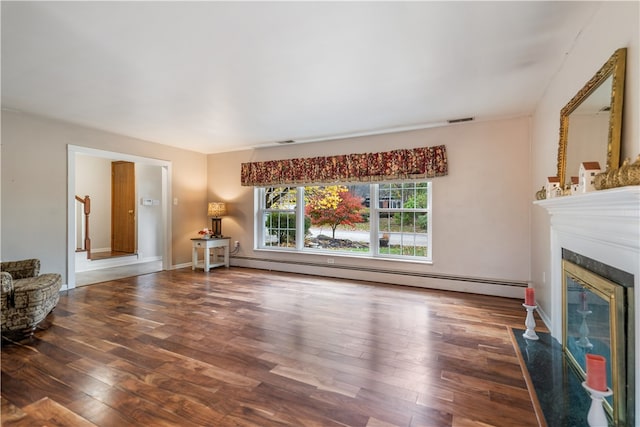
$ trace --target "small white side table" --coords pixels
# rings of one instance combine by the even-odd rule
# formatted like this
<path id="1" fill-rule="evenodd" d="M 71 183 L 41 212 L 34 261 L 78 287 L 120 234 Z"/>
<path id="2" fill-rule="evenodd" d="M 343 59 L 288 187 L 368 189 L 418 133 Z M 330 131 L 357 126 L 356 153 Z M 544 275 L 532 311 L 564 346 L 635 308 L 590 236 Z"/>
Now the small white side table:
<path id="1" fill-rule="evenodd" d="M 229 267 L 229 247 L 230 237 L 222 237 L 220 238 L 212 238 L 208 239 L 196 238 L 191 239 L 193 248 L 192 257 L 192 270 L 195 270 L 198 265 L 198 249 L 204 249 L 204 271 L 207 272 L 212 268 L 222 266 Z M 223 262 L 220 262 L 217 252 L 217 248 L 222 248 L 224 253 Z M 213 249 L 214 261 L 212 264 L 210 255 L 210 249 Z"/>

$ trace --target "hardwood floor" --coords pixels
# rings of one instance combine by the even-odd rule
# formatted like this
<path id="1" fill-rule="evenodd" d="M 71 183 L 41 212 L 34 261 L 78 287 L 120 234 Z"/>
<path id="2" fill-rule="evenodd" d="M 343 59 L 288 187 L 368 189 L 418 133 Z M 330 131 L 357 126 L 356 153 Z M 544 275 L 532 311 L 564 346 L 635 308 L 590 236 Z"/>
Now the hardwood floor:
<path id="1" fill-rule="evenodd" d="M 156 273 L 81 287 L 63 293 L 55 310 L 31 341 L 2 342 L 2 425 L 193 426 L 357 426 L 378 427 L 401 426 L 538 426 L 537 420 L 510 335 L 510 327 L 523 327 L 524 315 L 520 300 L 367 283 L 230 267 L 205 273 L 188 269 Z"/>

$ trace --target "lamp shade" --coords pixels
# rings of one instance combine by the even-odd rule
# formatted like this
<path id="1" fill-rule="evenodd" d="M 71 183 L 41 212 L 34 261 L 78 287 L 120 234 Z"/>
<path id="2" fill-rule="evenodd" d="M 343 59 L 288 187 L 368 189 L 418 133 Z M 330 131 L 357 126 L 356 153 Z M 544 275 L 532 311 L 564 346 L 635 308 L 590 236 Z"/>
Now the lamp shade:
<path id="1" fill-rule="evenodd" d="M 213 217 L 219 217 L 224 216 L 227 214 L 226 205 L 224 202 L 210 202 L 208 205 L 208 216 Z"/>

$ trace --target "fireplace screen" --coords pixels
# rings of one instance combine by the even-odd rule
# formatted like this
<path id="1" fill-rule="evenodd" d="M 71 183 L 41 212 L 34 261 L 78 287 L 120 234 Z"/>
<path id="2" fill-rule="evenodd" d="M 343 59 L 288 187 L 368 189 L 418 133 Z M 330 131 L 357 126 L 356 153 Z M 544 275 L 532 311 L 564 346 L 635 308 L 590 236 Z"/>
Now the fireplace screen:
<path id="1" fill-rule="evenodd" d="M 605 406 L 614 425 L 627 425 L 627 385 L 628 375 L 626 362 L 627 358 L 627 342 L 625 338 L 626 320 L 626 288 L 604 278 L 566 260 L 563 260 L 564 279 L 563 284 L 563 323 L 564 327 L 563 338 L 563 348 L 569 360 L 583 380 L 586 376 L 586 354 L 595 354 L 603 356 L 607 362 L 607 384 L 614 394 L 607 398 Z"/>

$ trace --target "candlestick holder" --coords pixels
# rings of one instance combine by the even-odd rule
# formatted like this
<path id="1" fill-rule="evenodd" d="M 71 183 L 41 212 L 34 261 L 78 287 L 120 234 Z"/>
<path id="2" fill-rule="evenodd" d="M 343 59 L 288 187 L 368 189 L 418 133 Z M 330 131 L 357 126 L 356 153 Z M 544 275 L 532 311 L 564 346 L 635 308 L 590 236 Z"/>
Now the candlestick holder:
<path id="1" fill-rule="evenodd" d="M 536 333 L 535 330 L 536 325 L 534 317 L 533 312 L 537 307 L 537 305 L 529 305 L 523 304 L 523 305 L 527 311 L 525 322 L 526 330 L 523 334 L 523 338 L 533 340 L 538 340 L 539 338 Z"/>
<path id="2" fill-rule="evenodd" d="M 590 331 L 587 324 L 586 319 L 588 315 L 592 314 L 592 310 L 577 310 L 577 313 L 582 316 L 582 321 L 578 331 L 580 335 L 579 339 L 576 342 L 577 345 L 582 348 L 589 349 L 593 348 L 593 344 L 590 341 L 588 337 Z"/>
<path id="3" fill-rule="evenodd" d="M 588 425 L 591 427 L 606 427 L 609 425 L 606 413 L 603 404 L 604 397 L 611 396 L 613 393 L 609 387 L 606 391 L 595 390 L 588 386 L 585 381 L 581 385 L 590 393 L 592 401 L 588 412 L 587 419 Z"/>

